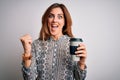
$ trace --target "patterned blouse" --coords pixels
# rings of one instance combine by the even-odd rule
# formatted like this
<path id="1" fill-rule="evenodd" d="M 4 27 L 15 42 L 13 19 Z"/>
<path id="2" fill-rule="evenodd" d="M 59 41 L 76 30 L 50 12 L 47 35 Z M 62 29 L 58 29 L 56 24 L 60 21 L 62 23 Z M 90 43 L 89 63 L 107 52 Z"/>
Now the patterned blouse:
<path id="1" fill-rule="evenodd" d="M 27 68 L 24 66 L 24 62 L 21 64 L 23 65 L 22 69 L 24 80 L 85 80 L 86 74 L 86 68 L 85 70 L 81 70 L 78 65 L 77 62 L 72 61 L 69 49 L 70 42 L 69 44 L 70 37 L 66 36 L 68 35 L 63 35 L 63 36 L 58 39 L 60 40 L 52 40 L 54 39 L 50 37 L 48 40 L 44 41 L 38 40 L 40 39 L 35 40 L 32 44 L 32 53 L 33 57 L 32 58 L 32 62 L 29 68 Z"/>

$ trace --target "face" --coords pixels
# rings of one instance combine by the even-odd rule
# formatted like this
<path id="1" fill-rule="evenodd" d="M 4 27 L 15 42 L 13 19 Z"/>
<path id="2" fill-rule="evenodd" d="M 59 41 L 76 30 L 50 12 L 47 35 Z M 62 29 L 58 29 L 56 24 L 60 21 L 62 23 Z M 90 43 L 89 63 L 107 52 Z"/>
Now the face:
<path id="1" fill-rule="evenodd" d="M 64 20 L 64 14 L 61 8 L 53 8 L 50 13 L 48 19 L 48 25 L 51 36 L 55 37 L 59 37 L 64 34 L 62 34 L 62 29 L 64 25 L 65 21 Z"/>

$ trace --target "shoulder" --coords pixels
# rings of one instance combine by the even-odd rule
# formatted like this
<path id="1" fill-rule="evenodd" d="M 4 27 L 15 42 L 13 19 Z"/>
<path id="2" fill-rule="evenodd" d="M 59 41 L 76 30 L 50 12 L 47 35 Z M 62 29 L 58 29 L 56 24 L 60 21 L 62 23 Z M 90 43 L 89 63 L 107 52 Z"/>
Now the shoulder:
<path id="1" fill-rule="evenodd" d="M 41 46 L 42 44 L 42 40 L 37 39 L 32 42 L 32 46 L 37 47 Z"/>
<path id="2" fill-rule="evenodd" d="M 35 40 L 31 43 L 34 45 L 41 43 L 42 42 L 38 39 Z"/>
<path id="3" fill-rule="evenodd" d="M 37 39 L 33 41 L 32 45 L 35 46 L 39 47 L 44 45 L 50 41 L 46 40 L 48 41 L 39 40 L 41 39 Z"/>
<path id="4" fill-rule="evenodd" d="M 67 36 L 69 35 L 64 35 L 64 38 L 69 41 L 71 37 Z"/>

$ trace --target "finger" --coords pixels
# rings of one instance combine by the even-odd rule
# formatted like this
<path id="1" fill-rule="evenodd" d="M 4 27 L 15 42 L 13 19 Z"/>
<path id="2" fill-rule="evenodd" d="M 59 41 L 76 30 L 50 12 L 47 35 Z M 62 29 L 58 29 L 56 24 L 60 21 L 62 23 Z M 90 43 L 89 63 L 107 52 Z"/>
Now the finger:
<path id="1" fill-rule="evenodd" d="M 32 38 L 28 33 L 27 35 L 23 36 L 28 39 L 32 39 Z"/>
<path id="2" fill-rule="evenodd" d="M 32 44 L 32 40 L 26 40 L 22 41 L 22 43 L 23 46 L 27 45 L 31 45 Z"/>
<path id="3" fill-rule="evenodd" d="M 81 47 L 85 47 L 85 44 L 81 43 L 77 46 Z"/>
<path id="4" fill-rule="evenodd" d="M 82 43 L 80 45 L 79 43 L 77 50 L 86 50 L 86 46 Z"/>
<path id="5" fill-rule="evenodd" d="M 23 44 L 24 51 L 30 51 L 31 46 L 32 42 L 32 39 L 30 37 L 29 40 L 27 36 L 25 36 L 21 38 L 22 46 Z"/>
<path id="6" fill-rule="evenodd" d="M 88 55 L 84 54 L 78 54 L 75 56 L 82 57 L 86 57 Z"/>
<path id="7" fill-rule="evenodd" d="M 80 51 L 75 51 L 75 54 L 81 54 L 86 52 L 83 50 L 78 50 Z"/>
<path id="8" fill-rule="evenodd" d="M 80 43 L 79 46 L 85 46 L 85 44 L 84 43 Z"/>
<path id="9" fill-rule="evenodd" d="M 31 39 L 33 38 L 28 34 L 24 35 L 20 38 L 20 40 Z"/>
<path id="10" fill-rule="evenodd" d="M 32 44 L 32 40 L 29 40 L 28 43 L 31 44 Z"/>
<path id="11" fill-rule="evenodd" d="M 31 42 L 32 42 L 32 38 L 30 36 L 26 35 L 20 38 L 20 39 L 22 43 Z"/>
<path id="12" fill-rule="evenodd" d="M 86 50 L 86 47 L 84 46 L 80 46 L 76 49 L 79 50 Z"/>

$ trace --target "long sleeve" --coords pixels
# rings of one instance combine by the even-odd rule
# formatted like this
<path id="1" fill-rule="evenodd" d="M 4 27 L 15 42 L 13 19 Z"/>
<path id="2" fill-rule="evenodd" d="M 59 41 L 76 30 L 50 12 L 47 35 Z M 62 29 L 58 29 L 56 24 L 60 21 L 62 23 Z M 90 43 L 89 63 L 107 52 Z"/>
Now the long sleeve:
<path id="1" fill-rule="evenodd" d="M 78 64 L 73 62 L 71 58 L 71 56 L 69 52 L 69 38 L 68 36 L 64 36 L 62 37 L 57 41 L 55 41 L 51 38 L 44 42 L 38 39 L 33 42 L 32 45 L 32 63 L 29 68 L 26 68 L 23 61 L 22 65 L 22 69 L 24 80 L 53 80 L 51 79 L 56 80 L 85 80 L 86 74 L 86 70 L 82 70 L 80 69 Z"/>
<path id="2" fill-rule="evenodd" d="M 36 80 L 38 73 L 37 72 L 37 68 L 35 56 L 35 48 L 33 43 L 32 46 L 32 52 L 31 50 L 32 56 L 32 62 L 30 66 L 31 67 L 26 68 L 24 64 L 24 62 L 22 62 L 22 68 L 23 76 L 24 80 Z"/>
<path id="3" fill-rule="evenodd" d="M 79 67 L 78 63 L 76 61 L 74 64 L 73 72 L 75 80 L 85 80 L 87 71 L 86 72 L 86 67 L 85 70 L 81 70 Z"/>

